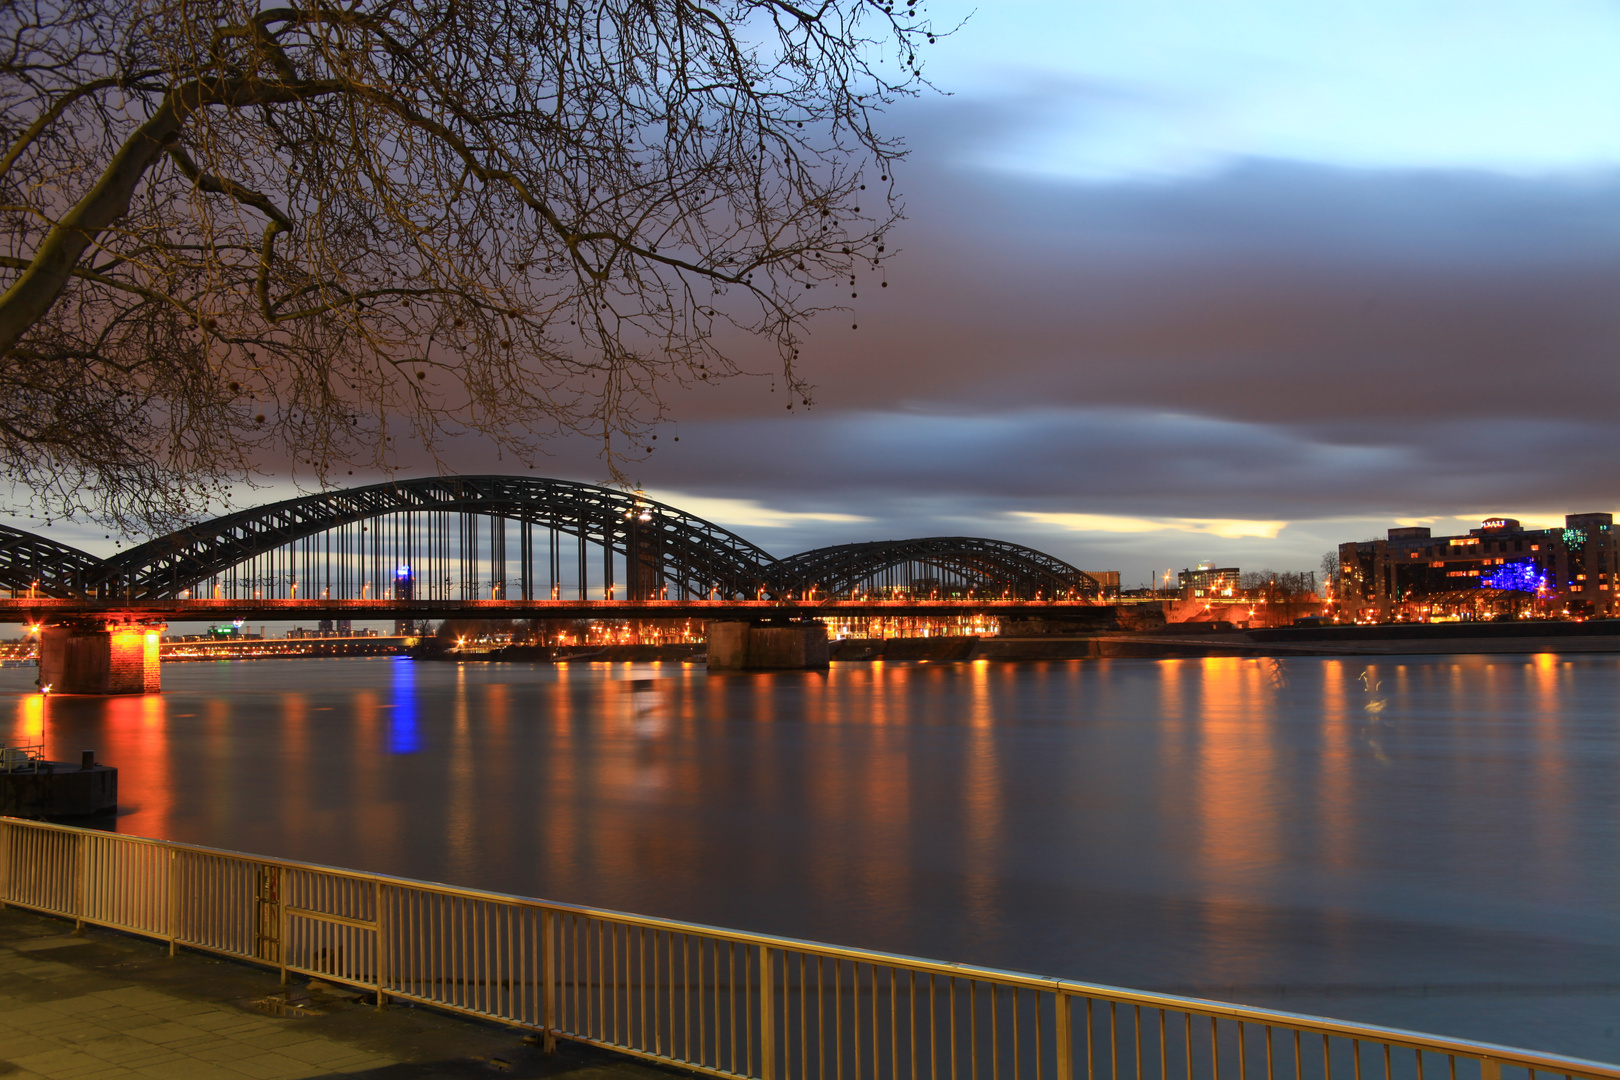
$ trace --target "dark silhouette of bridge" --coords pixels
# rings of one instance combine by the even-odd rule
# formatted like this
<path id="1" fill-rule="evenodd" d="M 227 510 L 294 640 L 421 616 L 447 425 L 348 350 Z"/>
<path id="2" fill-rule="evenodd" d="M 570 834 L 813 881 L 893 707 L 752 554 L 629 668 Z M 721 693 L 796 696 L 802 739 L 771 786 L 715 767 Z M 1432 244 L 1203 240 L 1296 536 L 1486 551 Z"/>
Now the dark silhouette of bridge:
<path id="1" fill-rule="evenodd" d="M 311 495 L 240 511 L 163 535 L 106 559 L 31 533 L 0 527 L 0 588 L 12 594 L 0 607 L 49 613 L 119 612 L 183 615 L 295 613 L 393 617 L 581 612 L 643 614 L 826 604 L 887 609 L 897 603 L 977 610 L 1012 602 L 1094 602 L 1100 593 L 1096 581 L 1060 559 L 1021 545 L 984 538 L 944 537 L 838 545 L 779 559 L 728 529 L 637 493 L 560 480 L 499 475 L 403 480 Z"/>
<path id="2" fill-rule="evenodd" d="M 106 558 L 21 530 L 0 527 L 0 615 L 41 625 L 41 682 L 83 693 L 151 692 L 158 688 L 158 630 L 169 621 L 241 617 L 267 620 L 492 617 L 703 619 L 711 625 L 711 665 L 721 650 L 735 666 L 813 666 L 826 663 L 825 629 L 816 618 L 869 615 L 1032 614 L 1095 604 L 1101 590 L 1094 579 L 1057 558 L 1020 545 L 979 537 L 943 537 L 838 545 L 779 559 L 728 529 L 635 492 L 560 480 L 502 475 L 403 480 L 305 496 L 229 514 L 167 534 Z"/>

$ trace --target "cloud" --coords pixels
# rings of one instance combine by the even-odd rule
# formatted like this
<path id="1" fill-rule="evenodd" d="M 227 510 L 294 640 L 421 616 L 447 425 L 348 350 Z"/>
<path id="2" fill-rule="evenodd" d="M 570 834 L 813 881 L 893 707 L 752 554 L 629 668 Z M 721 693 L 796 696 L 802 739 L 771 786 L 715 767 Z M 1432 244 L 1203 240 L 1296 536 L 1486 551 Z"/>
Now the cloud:
<path id="1" fill-rule="evenodd" d="M 854 318 L 820 317 L 802 348 L 801 373 L 818 386 L 814 409 L 787 411 L 764 377 L 666 393 L 670 422 L 654 453 L 626 470 L 666 501 L 722 523 L 781 555 L 824 544 L 942 534 L 998 536 L 1042 547 L 1080 566 L 1172 566 L 1200 558 L 1310 569 L 1329 546 L 1378 535 L 1397 522 L 1427 520 L 1466 532 L 1487 512 L 1537 520 L 1620 506 L 1620 474 L 1613 469 L 1620 397 L 1620 173 L 1537 177 L 1450 170 L 1374 170 L 1247 158 L 1189 181 L 1085 184 L 961 166 L 963 147 L 1021 123 L 1013 104 L 955 99 L 893 115 L 917 151 L 901 172 L 908 217 L 891 235 L 892 263 L 859 274 Z M 535 474 L 601 482 L 608 474 L 593 441 L 559 442 Z M 472 438 L 450 450 L 452 467 L 469 474 L 511 470 Z M 769 369 L 768 350 L 743 348 L 745 366 Z"/>
<path id="2" fill-rule="evenodd" d="M 870 521 L 868 517 L 834 512 L 780 510 L 764 506 L 755 500 L 695 495 L 671 491 L 647 491 L 649 497 L 715 523 L 733 528 L 782 528 L 813 522 L 856 523 Z"/>
<path id="3" fill-rule="evenodd" d="M 1620 10 L 1600 0 L 1540 0 L 1536 3 L 1430 3 L 1372 0 L 1350 5 L 1277 4 L 1276 0 L 1108 4 L 1051 0 L 995 5 L 946 0 L 930 5 L 930 15 L 946 26 L 971 13 L 964 28 L 929 50 L 929 71 L 936 81 L 968 99 L 1016 98 L 1026 131 L 996 140 L 995 157 L 1008 167 L 1091 178 L 1186 174 L 1230 155 L 1259 155 L 1378 167 L 1464 167 L 1528 173 L 1620 162 L 1620 78 L 1611 59 L 1620 43 Z"/>
<path id="4" fill-rule="evenodd" d="M 1129 533 L 1148 533 L 1172 530 L 1234 539 L 1251 537 L 1274 539 L 1290 523 L 1286 521 L 1257 521 L 1233 519 L 1176 519 L 1158 520 L 1110 515 L 1013 511 L 1012 516 L 1080 532 Z"/>

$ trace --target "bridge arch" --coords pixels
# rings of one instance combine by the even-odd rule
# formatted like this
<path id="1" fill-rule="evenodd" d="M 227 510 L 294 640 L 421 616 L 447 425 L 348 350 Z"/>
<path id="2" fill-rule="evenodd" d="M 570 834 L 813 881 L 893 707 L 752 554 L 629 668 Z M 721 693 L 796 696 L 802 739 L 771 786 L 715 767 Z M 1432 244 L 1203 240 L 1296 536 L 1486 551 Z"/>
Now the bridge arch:
<path id="1" fill-rule="evenodd" d="M 1096 598 L 1101 590 L 1095 579 L 1063 561 L 1037 550 L 1005 541 L 970 537 L 934 537 L 840 545 L 810 550 L 781 560 L 775 568 L 779 587 L 800 594 L 814 589 L 817 596 L 843 597 L 857 591 L 867 593 L 896 592 L 916 597 L 1003 596 L 1025 599 Z"/>
<path id="2" fill-rule="evenodd" d="M 94 580 L 103 562 L 98 556 L 33 533 L 0 525 L 0 589 L 10 590 L 13 595 L 34 595 L 44 597 L 67 597 L 81 595 L 87 584 Z"/>
<path id="3" fill-rule="evenodd" d="M 401 598 L 408 587 L 413 598 L 524 599 L 611 597 L 622 599 L 745 598 L 774 594 L 771 555 L 721 526 L 635 493 L 565 480 L 506 476 L 460 476 L 401 480 L 295 498 L 238 512 L 170 533 L 98 563 L 79 595 L 137 599 L 168 599 L 215 594 L 235 598 Z"/>

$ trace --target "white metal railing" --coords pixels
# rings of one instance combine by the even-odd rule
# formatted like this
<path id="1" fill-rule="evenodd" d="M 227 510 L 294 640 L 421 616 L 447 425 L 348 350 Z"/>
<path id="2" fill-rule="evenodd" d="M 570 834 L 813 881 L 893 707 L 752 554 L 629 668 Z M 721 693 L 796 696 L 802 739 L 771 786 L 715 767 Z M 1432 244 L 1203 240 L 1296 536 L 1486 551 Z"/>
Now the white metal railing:
<path id="1" fill-rule="evenodd" d="M 714 1075 L 770 1080 L 1219 1080 L 1494 1080 L 1620 1077 L 1620 1066 L 1382 1027 L 742 932 L 64 826 L 0 817 L 0 902 L 194 948 L 375 992 L 379 1006 L 392 998 L 465 1013 Z"/>
<path id="2" fill-rule="evenodd" d="M 32 744 L 30 745 L 0 746 L 0 772 L 32 772 L 39 768 L 40 763 L 44 761 L 42 744 Z"/>

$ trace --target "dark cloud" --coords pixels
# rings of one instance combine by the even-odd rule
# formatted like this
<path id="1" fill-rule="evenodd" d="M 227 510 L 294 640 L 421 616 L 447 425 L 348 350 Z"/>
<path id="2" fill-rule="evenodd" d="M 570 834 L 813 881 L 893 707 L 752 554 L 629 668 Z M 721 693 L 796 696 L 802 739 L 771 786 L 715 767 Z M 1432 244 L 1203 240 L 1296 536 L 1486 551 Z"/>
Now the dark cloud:
<path id="1" fill-rule="evenodd" d="M 1178 182 L 1062 182 L 969 166 L 996 132 L 1017 131 L 1019 109 L 950 103 L 908 116 L 918 154 L 903 173 L 909 212 L 884 289 L 874 275 L 856 288 L 857 332 L 835 315 L 821 320 L 806 351 L 818 403 L 809 418 L 776 412 L 783 397 L 746 384 L 677 400 L 683 442 L 642 471 L 660 487 L 761 500 L 773 506 L 866 513 L 883 536 L 978 521 L 987 533 L 1008 528 L 998 515 L 1012 509 L 1151 516 L 1362 521 L 1497 509 L 1527 513 L 1614 507 L 1620 500 L 1612 475 L 1620 325 L 1620 177 L 1514 177 L 1468 172 L 1377 172 L 1254 160 Z M 807 541 L 860 528 L 813 524 L 793 531 Z M 1186 548 L 1176 537 L 1153 534 L 1149 546 Z M 1298 525 L 1271 545 L 1291 550 Z"/>
<path id="2" fill-rule="evenodd" d="M 974 164 L 1036 128 L 1053 103 L 947 101 L 895 114 L 917 151 L 900 175 L 910 218 L 888 238 L 900 256 L 828 300 L 852 305 L 855 316 L 824 315 L 805 350 L 806 373 L 818 386 L 815 409 L 789 412 L 767 376 L 670 394 L 675 422 L 631 475 L 660 491 L 749 500 L 780 510 L 863 515 L 864 523 L 793 519 L 778 528 L 737 527 L 778 554 L 829 542 L 941 532 L 987 534 L 1034 542 L 1078 562 L 1187 563 L 1203 555 L 1310 567 L 1328 542 L 1362 537 L 1402 517 L 1492 512 L 1549 513 L 1620 506 L 1613 466 L 1620 381 L 1620 176 L 1518 177 L 1462 172 L 1378 172 L 1256 160 L 1177 180 L 1106 183 L 1050 180 Z M 1009 514 L 1027 512 L 1294 522 L 1275 539 L 1226 539 L 1170 530 L 1142 535 L 1069 533 Z M 597 481 L 607 476 L 592 444 L 560 444 L 538 472 Z M 472 443 L 448 453 L 459 471 L 512 471 Z M 1083 87 L 1056 101 L 1086 102 Z"/>

